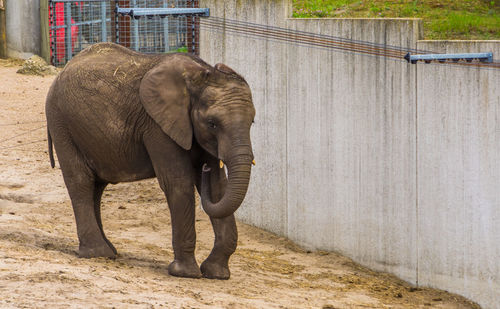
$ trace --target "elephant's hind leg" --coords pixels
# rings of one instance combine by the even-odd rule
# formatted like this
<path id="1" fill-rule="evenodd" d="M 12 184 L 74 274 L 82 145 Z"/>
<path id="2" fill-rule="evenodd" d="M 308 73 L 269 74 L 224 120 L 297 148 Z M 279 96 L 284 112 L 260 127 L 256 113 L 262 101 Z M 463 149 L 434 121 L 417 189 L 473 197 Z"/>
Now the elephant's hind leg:
<path id="1" fill-rule="evenodd" d="M 79 256 L 84 258 L 101 257 L 107 257 L 112 258 L 116 257 L 116 250 L 106 238 L 102 229 L 102 225 L 100 215 L 100 205 L 95 205 L 95 200 L 97 195 L 101 195 L 102 191 L 96 186 L 92 177 L 85 173 L 75 177 L 64 177 L 67 185 L 69 194 L 71 199 L 75 216 L 79 241 Z M 65 178 L 69 178 L 67 182 Z"/>
<path id="2" fill-rule="evenodd" d="M 116 251 L 106 238 L 102 230 L 99 207 L 96 203 L 99 202 L 105 185 L 96 185 L 94 174 L 84 161 L 80 153 L 68 138 L 61 139 L 56 133 L 55 138 L 55 145 L 64 180 L 71 200 L 75 217 L 79 242 L 79 256 L 84 258 L 101 257 L 108 257 L 112 258 L 116 257 Z"/>
<path id="3" fill-rule="evenodd" d="M 104 239 L 109 246 L 115 254 L 117 254 L 117 250 L 116 249 L 113 245 L 107 238 L 105 235 L 101 219 L 101 210 L 100 212 L 101 205 L 101 201 L 102 195 L 104 190 L 107 185 L 107 183 L 100 182 L 96 182 L 95 184 L 94 195 L 94 211 L 96 219 L 102 235 Z"/>

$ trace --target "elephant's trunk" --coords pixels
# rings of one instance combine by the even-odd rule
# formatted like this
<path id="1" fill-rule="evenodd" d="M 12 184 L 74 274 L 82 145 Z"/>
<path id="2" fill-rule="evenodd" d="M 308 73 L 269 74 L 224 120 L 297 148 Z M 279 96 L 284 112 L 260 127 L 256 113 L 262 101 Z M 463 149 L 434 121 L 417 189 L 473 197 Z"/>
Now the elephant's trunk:
<path id="1" fill-rule="evenodd" d="M 228 175 L 228 179 L 225 193 L 221 200 L 214 204 L 211 200 L 210 189 L 210 169 L 205 166 L 203 168 L 201 189 L 201 197 L 203 208 L 210 217 L 217 218 L 227 217 L 235 212 L 241 204 L 247 191 L 251 172 L 251 164 L 252 158 L 245 155 L 240 155 L 227 163 Z"/>

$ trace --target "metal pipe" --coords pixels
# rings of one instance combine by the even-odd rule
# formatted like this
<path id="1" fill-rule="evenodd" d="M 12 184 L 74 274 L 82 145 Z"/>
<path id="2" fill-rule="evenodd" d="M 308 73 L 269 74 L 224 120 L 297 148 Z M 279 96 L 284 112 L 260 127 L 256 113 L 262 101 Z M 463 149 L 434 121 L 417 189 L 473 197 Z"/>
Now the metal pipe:
<path id="1" fill-rule="evenodd" d="M 83 32 L 81 27 L 78 27 L 78 50 L 82 50 Z M 79 9 L 77 11 L 78 19 L 77 17 L 75 21 L 79 21 L 83 20 L 82 15 L 82 9 L 80 6 Z"/>
<path id="2" fill-rule="evenodd" d="M 163 21 L 163 29 L 164 47 L 164 52 L 169 52 L 169 17 L 165 17 Z M 163 5 L 164 8 L 167 8 L 167 2 L 164 2 Z"/>
<path id="3" fill-rule="evenodd" d="M 139 36 L 139 29 L 138 20 L 134 18 L 132 18 L 133 29 L 132 44 L 132 49 L 136 51 L 140 50 L 139 49 L 139 42 L 138 44 Z M 131 3 L 134 8 L 136 5 L 136 0 L 131 0 L 132 3 Z"/>
<path id="4" fill-rule="evenodd" d="M 456 62 L 460 60 L 464 60 L 468 62 L 474 60 L 478 60 L 482 62 L 486 62 L 490 63 L 493 62 L 493 55 L 490 51 L 489 53 L 469 53 L 447 54 L 434 54 L 412 55 L 409 53 L 404 57 L 407 61 L 413 64 L 417 63 L 417 61 L 424 61 L 428 63 L 432 61 L 439 61 L 444 62 L 450 60 Z"/>
<path id="5" fill-rule="evenodd" d="M 64 14 L 66 27 L 65 30 L 65 49 L 66 47 L 65 54 L 66 62 L 67 62 L 72 59 L 72 26 L 71 7 L 71 3 L 67 2 L 64 5 Z"/>
<path id="6" fill-rule="evenodd" d="M 107 20 L 106 16 L 107 12 L 107 6 L 106 2 L 102 2 L 101 5 L 101 23 L 102 21 L 101 28 L 101 40 L 102 42 L 106 42 L 108 41 L 107 36 Z"/>
<path id="7" fill-rule="evenodd" d="M 170 15 L 198 15 L 202 17 L 210 17 L 210 8 L 118 8 L 117 13 L 122 15 L 139 16 Z"/>

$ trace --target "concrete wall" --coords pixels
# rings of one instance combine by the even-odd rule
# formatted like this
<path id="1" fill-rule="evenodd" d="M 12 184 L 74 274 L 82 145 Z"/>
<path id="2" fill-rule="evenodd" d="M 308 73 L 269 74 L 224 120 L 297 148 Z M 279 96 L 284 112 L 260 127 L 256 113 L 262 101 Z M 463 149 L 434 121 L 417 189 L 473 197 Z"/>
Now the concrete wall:
<path id="1" fill-rule="evenodd" d="M 499 71 L 430 64 L 411 65 L 406 62 L 303 47 L 201 30 L 201 56 L 210 63 L 224 62 L 245 76 L 252 89 L 257 113 L 252 135 L 257 163 L 245 203 L 237 213 L 240 220 L 288 237 L 304 247 L 340 252 L 369 267 L 393 273 L 414 284 L 436 287 L 465 295 L 486 307 L 499 308 L 500 261 L 500 102 Z M 421 24 L 418 20 L 388 19 L 289 19 L 289 1 L 238 1 L 204 0 L 199 6 L 211 8 L 211 15 L 304 31 L 418 49 L 462 52 L 493 51 L 498 59 L 500 43 L 476 43 L 420 42 Z"/>
<path id="2" fill-rule="evenodd" d="M 252 142 L 256 152 L 257 168 L 253 169 L 253 179 L 260 179 L 251 182 L 246 200 L 246 205 L 240 208 L 239 215 L 240 219 L 281 235 L 286 235 L 288 226 L 287 201 L 287 103 L 287 64 L 286 59 L 287 45 L 261 40 L 252 40 L 235 36 L 226 36 L 222 34 L 217 34 L 212 38 L 210 33 L 201 32 L 200 43 L 202 58 L 213 64 L 220 62 L 228 64 L 244 75 L 251 86 L 253 98 L 258 114 L 252 132 Z M 255 0 L 257 1 L 213 1 L 200 3 L 200 7 L 210 7 L 212 16 L 227 17 L 233 19 L 250 21 L 256 23 L 286 26 L 285 18 L 291 10 L 286 1 Z"/>
<path id="3" fill-rule="evenodd" d="M 489 70 L 438 65 L 419 65 L 417 74 L 418 120 L 418 198 L 417 202 L 418 220 L 419 283 L 450 290 L 469 297 L 490 308 L 500 308 L 500 70 Z M 493 52 L 498 62 L 500 54 L 500 42 L 423 42 L 418 42 L 418 48 L 440 52 Z"/>
<path id="4" fill-rule="evenodd" d="M 40 54 L 40 23 L 39 0 L 6 0 L 6 24 L 7 46 L 7 52 L 9 57 L 28 58 L 34 54 Z"/>
<path id="5" fill-rule="evenodd" d="M 305 48 L 289 45 L 287 52 L 288 81 L 287 86 L 287 175 L 288 237 L 306 247 L 341 252 L 364 264 L 376 269 L 397 273 L 406 280 L 416 282 L 416 215 L 414 203 L 416 197 L 415 174 L 415 67 L 404 62 L 358 55 Z M 287 26 L 292 29 L 412 48 L 417 41 L 387 34 L 398 31 L 413 35 L 418 28 L 418 22 L 413 20 L 387 20 L 383 22 L 371 19 L 346 21 L 335 19 L 326 20 L 311 19 L 307 20 L 288 20 Z"/>

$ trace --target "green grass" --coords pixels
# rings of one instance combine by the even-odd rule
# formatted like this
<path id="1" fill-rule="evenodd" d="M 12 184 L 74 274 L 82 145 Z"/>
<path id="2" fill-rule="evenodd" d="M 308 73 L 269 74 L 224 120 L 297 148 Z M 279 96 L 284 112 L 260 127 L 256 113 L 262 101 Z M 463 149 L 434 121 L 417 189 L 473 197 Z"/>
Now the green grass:
<path id="1" fill-rule="evenodd" d="M 422 18 L 424 23 L 424 39 L 500 39 L 500 0 L 400 0 L 393 1 L 377 0 L 370 0 L 366 1 L 356 0 L 293 0 L 294 7 L 293 12 L 293 17 L 332 17 L 341 18 L 356 17 L 379 18 L 399 17 L 403 18 L 407 17 Z"/>
<path id="2" fill-rule="evenodd" d="M 175 52 L 182 53 L 186 53 L 188 52 L 188 48 L 184 46 L 182 47 L 181 47 L 174 51 Z"/>

